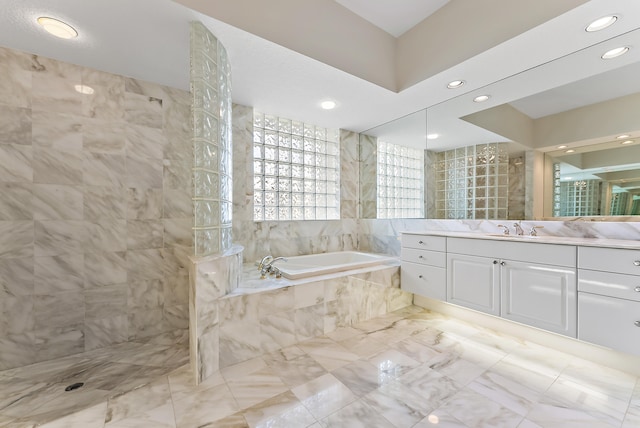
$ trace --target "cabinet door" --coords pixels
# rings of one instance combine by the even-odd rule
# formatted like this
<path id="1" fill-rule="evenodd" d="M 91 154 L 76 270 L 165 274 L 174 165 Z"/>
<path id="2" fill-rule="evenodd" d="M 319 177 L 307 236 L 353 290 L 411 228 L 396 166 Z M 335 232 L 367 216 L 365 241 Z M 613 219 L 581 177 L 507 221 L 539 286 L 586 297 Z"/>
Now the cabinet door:
<path id="1" fill-rule="evenodd" d="M 444 268 L 418 264 L 403 261 L 401 267 L 401 286 L 402 290 L 423 296 L 444 301 L 446 298 L 446 269 Z"/>
<path id="2" fill-rule="evenodd" d="M 449 253 L 447 257 L 447 302 L 495 315 L 499 315 L 500 309 L 499 278 L 497 274 L 499 266 L 498 261 L 491 258 Z"/>
<path id="3" fill-rule="evenodd" d="M 640 355 L 640 302 L 627 300 L 581 292 L 578 298 L 578 338 L 593 343 L 631 354 Z"/>
<path id="4" fill-rule="evenodd" d="M 557 266 L 543 265 L 505 260 L 501 263 L 501 317 L 543 329 L 576 338 L 576 324 L 577 290 L 575 270 Z"/>

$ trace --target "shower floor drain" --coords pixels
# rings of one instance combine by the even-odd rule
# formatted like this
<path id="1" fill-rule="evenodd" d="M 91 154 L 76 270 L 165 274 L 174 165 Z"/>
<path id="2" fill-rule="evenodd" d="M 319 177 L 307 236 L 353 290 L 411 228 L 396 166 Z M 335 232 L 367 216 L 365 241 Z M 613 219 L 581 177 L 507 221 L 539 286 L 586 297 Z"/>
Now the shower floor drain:
<path id="1" fill-rule="evenodd" d="M 80 382 L 79 382 L 70 385 L 65 388 L 65 391 L 72 391 L 80 388 L 85 384 Z"/>

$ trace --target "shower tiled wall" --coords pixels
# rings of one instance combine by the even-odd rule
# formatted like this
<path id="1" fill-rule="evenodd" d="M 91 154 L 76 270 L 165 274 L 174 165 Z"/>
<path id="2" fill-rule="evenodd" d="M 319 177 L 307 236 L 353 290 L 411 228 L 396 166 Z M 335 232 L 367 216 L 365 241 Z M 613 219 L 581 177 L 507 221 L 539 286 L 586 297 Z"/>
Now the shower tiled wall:
<path id="1" fill-rule="evenodd" d="M 167 333 L 183 335 L 188 324 L 188 273 L 173 256 L 173 246 L 192 246 L 191 163 L 192 156 L 189 125 L 189 92 L 107 73 L 0 47 L 0 370 L 97 348 L 119 342 Z M 73 89 L 77 85 L 91 86 L 94 94 L 82 94 Z"/>

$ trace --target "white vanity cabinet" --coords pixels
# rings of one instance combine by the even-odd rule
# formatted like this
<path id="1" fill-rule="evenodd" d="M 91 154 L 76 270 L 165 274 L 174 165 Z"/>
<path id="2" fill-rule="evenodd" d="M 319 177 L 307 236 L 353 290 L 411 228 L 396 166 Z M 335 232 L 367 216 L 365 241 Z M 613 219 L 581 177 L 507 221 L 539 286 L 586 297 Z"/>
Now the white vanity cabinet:
<path id="1" fill-rule="evenodd" d="M 578 247 L 578 338 L 590 342 L 633 354 L 640 355 L 640 250 L 591 247 Z"/>
<path id="2" fill-rule="evenodd" d="M 576 246 L 542 244 L 531 242 L 520 242 L 485 240 L 458 238 L 449 238 L 447 244 L 447 301 L 459 305 L 572 337 L 576 337 Z"/>
<path id="3" fill-rule="evenodd" d="M 446 300 L 446 238 L 438 236 L 428 236 L 408 234 L 402 234 L 401 273 L 401 288 L 405 291 L 440 300 Z"/>

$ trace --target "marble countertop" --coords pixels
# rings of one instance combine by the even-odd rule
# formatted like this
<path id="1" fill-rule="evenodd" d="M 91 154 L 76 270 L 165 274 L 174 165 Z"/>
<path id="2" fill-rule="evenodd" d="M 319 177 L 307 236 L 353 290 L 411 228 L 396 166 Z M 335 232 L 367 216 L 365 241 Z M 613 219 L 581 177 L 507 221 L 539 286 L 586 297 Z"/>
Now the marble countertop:
<path id="1" fill-rule="evenodd" d="M 441 231 L 426 230 L 422 231 L 405 231 L 400 233 L 404 234 L 467 238 L 476 239 L 484 239 L 500 241 L 537 243 L 567 245 L 629 249 L 633 249 L 640 250 L 640 240 L 635 240 L 610 239 L 602 238 L 574 237 L 543 235 L 542 233 L 534 237 L 526 235 L 521 236 L 513 235 L 503 235 L 499 233 L 467 232 Z"/>

